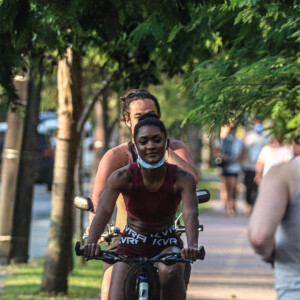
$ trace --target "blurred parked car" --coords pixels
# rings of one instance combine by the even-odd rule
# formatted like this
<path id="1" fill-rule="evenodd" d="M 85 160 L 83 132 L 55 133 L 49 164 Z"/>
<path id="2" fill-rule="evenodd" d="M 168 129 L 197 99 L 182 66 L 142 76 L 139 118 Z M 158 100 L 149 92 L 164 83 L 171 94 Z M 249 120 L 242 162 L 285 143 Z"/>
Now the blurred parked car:
<path id="1" fill-rule="evenodd" d="M 84 126 L 84 137 L 83 141 L 82 162 L 82 169 L 83 175 L 90 176 L 92 166 L 94 157 L 94 141 L 92 124 L 90 122 L 86 122 Z M 50 119 L 46 119 L 38 125 L 39 130 L 40 130 L 46 133 L 50 138 L 50 143 L 53 149 L 56 145 L 56 136 L 58 125 L 58 119 L 56 118 L 48 118 Z"/>
<path id="2" fill-rule="evenodd" d="M 54 151 L 50 144 L 49 139 L 47 135 L 43 133 L 38 133 L 38 150 L 39 154 L 37 166 L 37 174 L 36 183 L 46 183 L 49 191 L 51 190 L 53 179 L 54 157 Z"/>
<path id="3" fill-rule="evenodd" d="M 36 175 L 36 183 L 47 184 L 48 190 L 52 190 L 51 189 L 53 178 L 54 154 L 54 150 L 52 149 L 47 136 L 43 131 L 38 131 L 38 155 Z M 1 165 L 1 160 L 4 143 L 5 133 L 7 129 L 7 123 L 3 122 L 0 125 L 0 167 Z"/>
<path id="4" fill-rule="evenodd" d="M 41 123 L 45 121 L 46 120 L 57 119 L 57 113 L 55 112 L 40 112 L 39 117 L 39 122 Z"/>

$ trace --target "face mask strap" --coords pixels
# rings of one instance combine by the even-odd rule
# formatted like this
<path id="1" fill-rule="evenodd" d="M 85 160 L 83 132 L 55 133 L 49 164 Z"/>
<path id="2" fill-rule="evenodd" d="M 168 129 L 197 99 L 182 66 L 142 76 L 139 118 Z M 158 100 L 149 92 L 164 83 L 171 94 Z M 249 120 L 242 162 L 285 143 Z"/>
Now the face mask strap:
<path id="1" fill-rule="evenodd" d="M 138 156 L 139 156 L 138 150 L 135 143 L 134 142 L 134 147 Z"/>

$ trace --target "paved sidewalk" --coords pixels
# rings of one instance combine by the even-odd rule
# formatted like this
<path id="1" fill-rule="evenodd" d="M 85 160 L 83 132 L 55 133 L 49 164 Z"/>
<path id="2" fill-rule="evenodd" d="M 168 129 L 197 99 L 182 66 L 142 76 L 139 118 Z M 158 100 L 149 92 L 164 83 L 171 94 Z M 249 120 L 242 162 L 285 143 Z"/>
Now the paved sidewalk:
<path id="1" fill-rule="evenodd" d="M 204 261 L 199 261 L 193 264 L 191 278 L 188 290 L 188 300 L 226 300 L 230 299 L 249 300 L 276 300 L 276 295 L 273 286 L 273 271 L 269 265 L 261 261 L 259 257 L 255 255 L 248 241 L 247 232 L 248 217 L 243 216 L 242 212 L 243 208 L 243 202 L 239 199 L 238 204 L 239 214 L 235 217 L 229 217 L 225 216 L 220 200 L 210 202 L 213 210 L 200 215 L 200 223 L 204 225 L 204 231 L 200 233 L 200 245 L 204 245 L 206 250 L 206 257 Z"/>

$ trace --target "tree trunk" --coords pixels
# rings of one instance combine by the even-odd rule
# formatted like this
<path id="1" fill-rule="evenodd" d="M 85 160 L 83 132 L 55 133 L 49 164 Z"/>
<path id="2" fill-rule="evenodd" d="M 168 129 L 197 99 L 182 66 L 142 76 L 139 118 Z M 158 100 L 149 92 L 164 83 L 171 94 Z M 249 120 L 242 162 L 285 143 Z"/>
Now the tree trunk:
<path id="1" fill-rule="evenodd" d="M 109 117 L 108 110 L 109 112 L 108 103 L 108 95 L 107 91 L 104 91 L 101 99 L 102 109 L 102 118 L 104 134 L 104 151 L 103 155 L 108 149 L 109 151 L 110 131 Z"/>
<path id="2" fill-rule="evenodd" d="M 213 161 L 214 159 L 212 151 L 212 146 L 214 139 L 214 137 L 206 134 L 203 134 L 203 146 L 202 148 L 203 166 L 206 170 L 207 169 L 214 166 Z"/>
<path id="3" fill-rule="evenodd" d="M 101 103 L 99 99 L 95 104 L 94 111 L 95 122 L 94 133 L 94 155 L 93 164 L 91 172 L 90 185 L 90 197 L 92 194 L 95 178 L 97 171 L 99 163 L 101 159 L 105 152 L 104 148 L 105 144 L 105 135 L 103 117 L 103 111 Z"/>
<path id="4" fill-rule="evenodd" d="M 32 69 L 30 73 L 30 77 L 28 86 L 26 110 L 22 148 L 20 160 L 20 164 L 16 197 L 16 201 L 13 228 L 13 245 L 10 257 L 13 262 L 20 263 L 27 263 L 29 255 L 29 241 L 31 221 L 32 204 L 33 190 L 36 178 L 38 151 L 38 138 L 37 129 L 39 117 L 39 111 L 41 95 L 41 74 Z"/>
<path id="5" fill-rule="evenodd" d="M 78 148 L 80 141 L 80 133 L 77 129 L 77 123 L 83 108 L 81 92 L 81 60 L 79 54 L 73 51 L 69 48 L 66 54 L 66 58 L 60 61 L 58 67 L 58 98 L 59 102 L 58 117 L 58 125 L 57 144 L 55 156 L 54 179 L 52 197 L 51 224 L 48 239 L 48 245 L 45 262 L 41 289 L 52 294 L 67 293 L 68 284 L 67 279 L 72 260 L 73 207 L 74 187 L 74 170 Z"/>
<path id="6" fill-rule="evenodd" d="M 5 135 L 4 149 L 2 155 L 2 176 L 0 200 L 0 264 L 9 264 L 13 240 L 13 225 L 17 191 L 18 176 L 20 163 L 20 155 L 23 137 L 24 119 L 24 113 L 17 112 L 10 109 L 8 113 L 7 120 L 8 128 Z M 18 79 L 13 80 L 19 97 L 21 105 L 25 108 L 27 93 L 28 77 L 17 76 Z"/>
<path id="7" fill-rule="evenodd" d="M 189 124 L 187 127 L 187 135 L 189 148 L 191 152 L 192 157 L 195 164 L 198 169 L 198 171 L 200 170 L 201 162 L 201 158 L 202 143 L 200 133 L 200 131 L 196 124 Z"/>
<path id="8" fill-rule="evenodd" d="M 83 129 L 81 133 L 80 144 L 78 148 L 75 168 L 74 175 L 74 189 L 75 195 L 84 195 L 83 190 L 82 173 L 82 165 L 83 143 L 84 135 L 85 133 Z M 74 208 L 73 206 L 75 222 L 74 223 L 74 237 L 75 237 L 77 241 L 83 242 L 82 235 L 83 237 L 84 230 L 83 226 L 84 220 L 84 213 L 82 210 Z M 79 264 L 84 264 L 85 260 L 83 256 L 79 256 L 77 260 Z"/>

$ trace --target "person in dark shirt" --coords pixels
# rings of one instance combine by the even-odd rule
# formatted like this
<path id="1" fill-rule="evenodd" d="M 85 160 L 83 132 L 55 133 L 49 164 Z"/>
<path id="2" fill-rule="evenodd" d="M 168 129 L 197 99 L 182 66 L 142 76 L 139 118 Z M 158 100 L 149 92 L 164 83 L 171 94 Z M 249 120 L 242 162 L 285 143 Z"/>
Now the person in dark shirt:
<path id="1" fill-rule="evenodd" d="M 168 164 L 165 160 L 165 153 L 169 142 L 166 135 L 166 130 L 162 122 L 153 114 L 147 114 L 141 117 L 134 130 L 134 139 L 138 156 L 137 162 L 124 167 L 114 172 L 109 178 L 100 199 L 97 212 L 92 222 L 88 239 L 84 249 L 85 257 L 91 257 L 97 255 L 100 251 L 100 247 L 97 242 L 112 214 L 118 196 L 121 192 L 125 200 L 127 215 L 127 224 L 118 247 L 117 251 L 128 256 L 144 256 L 153 257 L 159 252 L 181 252 L 183 257 L 195 261 L 198 250 L 198 214 L 197 199 L 195 193 L 196 185 L 192 174 L 176 165 Z M 167 299 L 181 300 L 186 299 L 186 290 L 184 282 L 184 264 L 178 263 L 167 267 L 159 262 L 158 266 L 162 300 Z M 111 283 L 109 293 L 109 299 L 124 299 L 124 290 L 119 287 L 123 285 L 127 273 L 130 266 L 124 263 L 118 263 L 113 266 Z M 183 247 L 181 240 L 176 236 L 174 226 L 175 216 L 177 207 L 181 201 L 187 237 L 187 246 Z M 126 280 L 126 284 L 134 283 L 132 280 Z M 132 291 L 135 287 L 129 287 L 126 291 Z M 154 239 L 159 236 L 163 243 Z M 126 298 L 131 296 L 126 294 Z"/>

